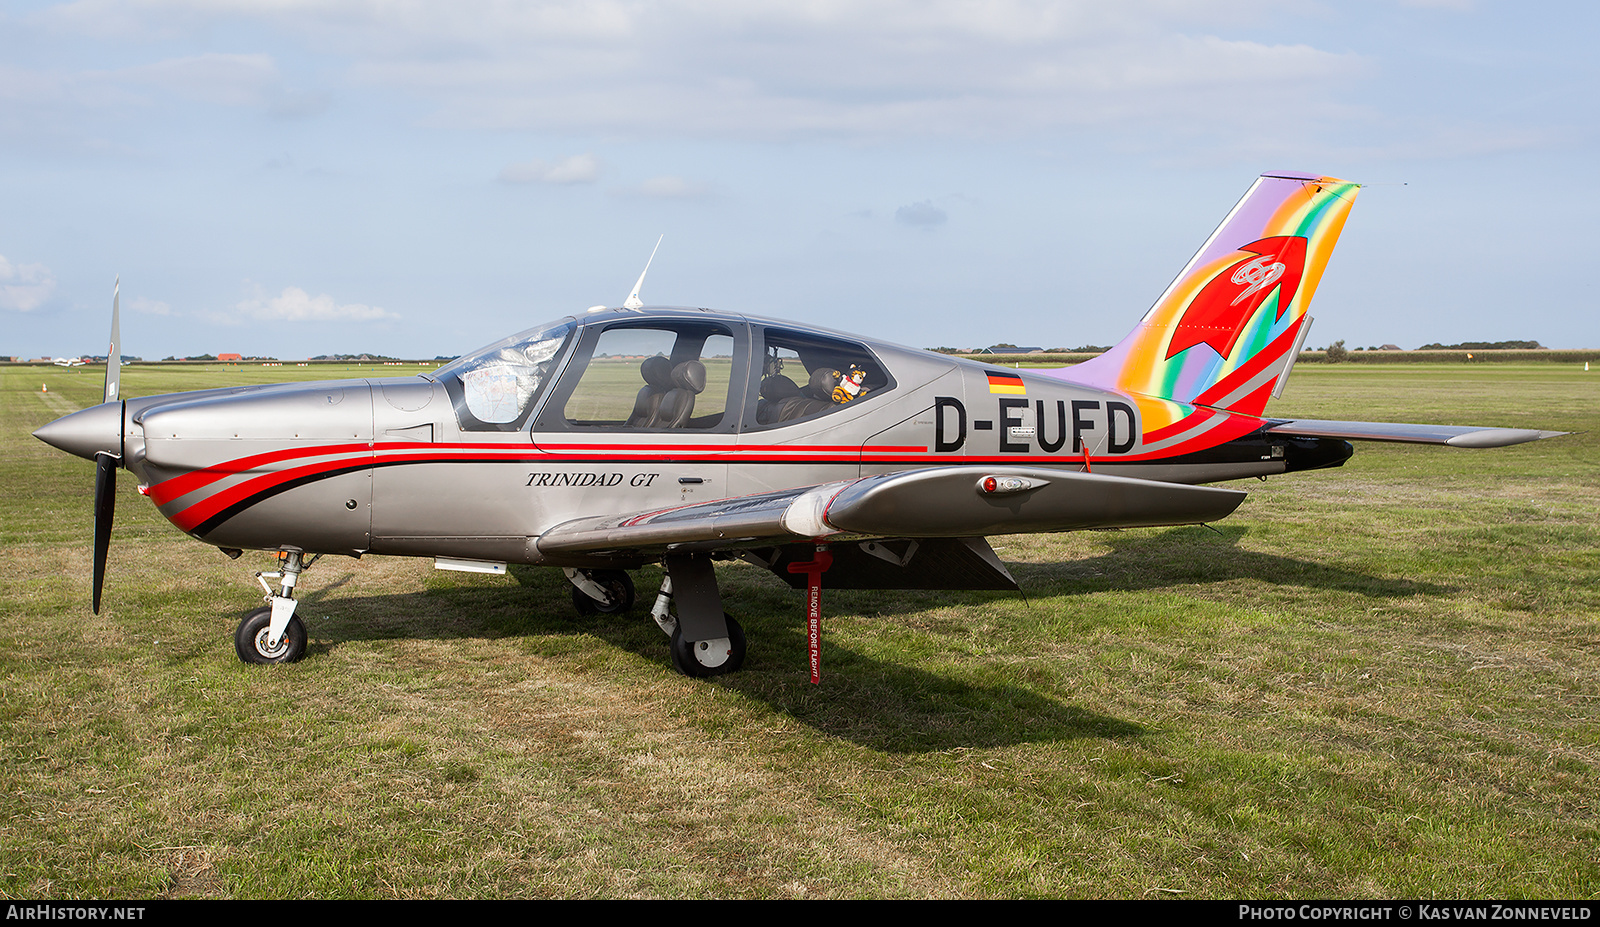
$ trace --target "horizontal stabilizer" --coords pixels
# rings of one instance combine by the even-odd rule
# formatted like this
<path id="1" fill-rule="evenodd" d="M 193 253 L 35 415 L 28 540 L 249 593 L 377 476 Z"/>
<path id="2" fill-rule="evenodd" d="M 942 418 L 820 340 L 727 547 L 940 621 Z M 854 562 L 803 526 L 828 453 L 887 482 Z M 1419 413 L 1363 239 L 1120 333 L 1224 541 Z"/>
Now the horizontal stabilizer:
<path id="1" fill-rule="evenodd" d="M 1439 445 L 1469 448 L 1484 448 L 1508 446 L 1568 434 L 1563 432 L 1488 427 L 1316 420 L 1294 420 L 1270 425 L 1265 431 L 1272 434 Z"/>

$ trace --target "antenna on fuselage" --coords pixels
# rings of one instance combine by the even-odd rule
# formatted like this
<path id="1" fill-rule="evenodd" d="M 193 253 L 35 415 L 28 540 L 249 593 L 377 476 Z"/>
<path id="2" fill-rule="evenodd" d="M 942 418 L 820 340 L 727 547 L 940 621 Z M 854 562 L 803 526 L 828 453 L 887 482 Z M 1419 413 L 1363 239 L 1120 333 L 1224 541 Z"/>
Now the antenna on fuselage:
<path id="1" fill-rule="evenodd" d="M 623 304 L 623 308 L 630 309 L 642 308 L 643 304 L 640 298 L 640 291 L 653 258 L 661 242 L 664 238 L 664 233 L 658 241 L 649 258 L 644 269 L 635 284 L 629 296 Z"/>

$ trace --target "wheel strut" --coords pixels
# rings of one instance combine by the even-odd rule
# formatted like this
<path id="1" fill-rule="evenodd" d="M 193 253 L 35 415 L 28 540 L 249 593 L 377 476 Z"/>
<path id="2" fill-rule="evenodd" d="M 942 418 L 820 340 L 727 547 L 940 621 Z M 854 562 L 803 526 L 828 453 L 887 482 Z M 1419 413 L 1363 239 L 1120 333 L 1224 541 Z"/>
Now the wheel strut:
<path id="1" fill-rule="evenodd" d="M 690 555 L 668 555 L 662 559 L 666 574 L 651 614 L 668 637 L 673 666 L 680 672 L 691 677 L 703 678 L 737 671 L 742 666 L 746 653 L 746 641 L 739 623 L 723 611 L 710 557 Z"/>
<path id="2" fill-rule="evenodd" d="M 265 600 L 271 608 L 271 618 L 267 632 L 266 647 L 275 649 L 281 645 L 287 627 L 294 616 L 298 601 L 292 596 L 300 574 L 321 558 L 319 553 L 306 560 L 303 552 L 290 550 L 278 552 L 279 570 L 275 572 L 258 572 L 254 575 L 266 593 Z M 269 579 L 280 579 L 280 592 L 275 595 L 268 583 Z"/>

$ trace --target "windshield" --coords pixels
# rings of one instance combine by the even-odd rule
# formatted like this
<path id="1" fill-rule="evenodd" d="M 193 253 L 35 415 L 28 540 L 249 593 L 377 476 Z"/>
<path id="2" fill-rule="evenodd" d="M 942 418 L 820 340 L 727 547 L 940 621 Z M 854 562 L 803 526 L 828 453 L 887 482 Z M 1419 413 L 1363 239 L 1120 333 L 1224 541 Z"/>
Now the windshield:
<path id="1" fill-rule="evenodd" d="M 518 427 L 549 380 L 556 362 L 576 326 L 575 321 L 570 318 L 519 333 L 457 359 L 432 375 L 445 386 L 452 399 L 462 428 L 468 430 L 512 430 Z"/>

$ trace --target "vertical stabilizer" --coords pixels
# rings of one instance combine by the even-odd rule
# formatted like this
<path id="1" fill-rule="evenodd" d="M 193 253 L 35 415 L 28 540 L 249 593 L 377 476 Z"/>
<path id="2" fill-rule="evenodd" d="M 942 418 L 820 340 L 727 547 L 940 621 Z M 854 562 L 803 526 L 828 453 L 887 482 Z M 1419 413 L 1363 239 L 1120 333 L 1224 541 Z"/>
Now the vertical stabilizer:
<path id="1" fill-rule="evenodd" d="M 1281 378 L 1287 375 L 1311 319 L 1305 314 L 1360 186 L 1317 174 L 1263 173 L 1133 331 L 1112 350 L 1091 361 L 1060 373 L 1066 379 L 1153 398 L 1258 416 Z"/>

